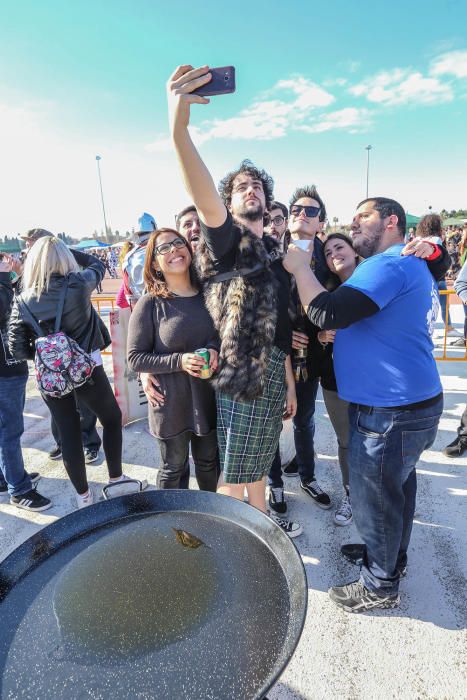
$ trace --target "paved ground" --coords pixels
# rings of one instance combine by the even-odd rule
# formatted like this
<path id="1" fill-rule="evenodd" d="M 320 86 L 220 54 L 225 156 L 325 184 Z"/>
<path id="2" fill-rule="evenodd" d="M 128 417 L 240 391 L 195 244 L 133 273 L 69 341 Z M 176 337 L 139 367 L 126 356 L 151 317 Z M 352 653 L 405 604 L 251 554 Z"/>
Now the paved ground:
<path id="1" fill-rule="evenodd" d="M 291 662 L 270 696 L 271 700 L 310 699 L 415 698 L 467 699 L 467 638 L 465 629 L 467 621 L 466 588 L 467 564 L 466 530 L 467 458 L 447 459 L 439 452 L 454 436 L 467 396 L 467 363 L 446 362 L 440 365 L 445 393 L 445 409 L 435 446 L 423 454 L 418 470 L 419 484 L 418 504 L 410 551 L 409 574 L 402 584 L 401 609 L 358 616 L 351 616 L 335 608 L 326 595 L 330 585 L 350 581 L 358 571 L 339 557 L 339 546 L 358 537 L 354 526 L 339 528 L 333 524 L 333 511 L 319 510 L 298 487 L 297 479 L 289 479 L 286 488 L 291 516 L 304 524 L 304 535 L 296 541 L 306 567 L 309 590 L 308 614 L 303 636 Z M 47 451 L 52 445 L 45 407 L 30 381 L 25 417 L 24 451 L 27 468 L 39 470 L 44 475 L 39 489 L 54 500 L 54 508 L 41 514 L 30 515 L 11 506 L 5 501 L 0 504 L 0 560 L 39 529 L 74 509 L 73 493 L 61 463 L 48 460 Z M 141 421 L 124 429 L 125 473 L 147 479 L 153 485 L 160 457 L 157 446 L 147 431 L 146 421 Z M 320 396 L 317 414 L 318 479 L 337 503 L 341 495 L 335 440 Z M 105 468 L 101 462 L 88 468 L 88 474 L 94 486 L 105 482 Z M 462 309 L 458 307 L 453 316 L 460 329 Z"/>

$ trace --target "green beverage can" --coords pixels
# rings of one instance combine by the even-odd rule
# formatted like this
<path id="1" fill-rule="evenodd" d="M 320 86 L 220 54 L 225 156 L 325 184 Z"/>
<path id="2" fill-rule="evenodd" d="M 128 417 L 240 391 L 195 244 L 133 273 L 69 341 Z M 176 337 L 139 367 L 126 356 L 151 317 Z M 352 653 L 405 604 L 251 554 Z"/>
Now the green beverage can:
<path id="1" fill-rule="evenodd" d="M 206 379 L 211 377 L 212 373 L 209 365 L 210 361 L 210 355 L 209 351 L 205 348 L 195 350 L 195 354 L 203 358 L 204 360 L 204 364 L 200 371 L 200 378 Z"/>

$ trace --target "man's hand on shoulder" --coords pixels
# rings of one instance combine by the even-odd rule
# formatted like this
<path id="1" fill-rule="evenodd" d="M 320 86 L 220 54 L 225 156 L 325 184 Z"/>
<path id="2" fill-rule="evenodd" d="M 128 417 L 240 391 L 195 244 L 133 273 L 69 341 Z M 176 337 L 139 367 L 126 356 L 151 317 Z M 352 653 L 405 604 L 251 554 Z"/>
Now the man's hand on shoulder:
<path id="1" fill-rule="evenodd" d="M 424 239 L 420 238 L 415 238 L 404 246 L 401 252 L 401 256 L 408 256 L 413 255 L 416 257 L 424 259 L 429 258 L 436 252 L 437 248 L 436 244 Z"/>

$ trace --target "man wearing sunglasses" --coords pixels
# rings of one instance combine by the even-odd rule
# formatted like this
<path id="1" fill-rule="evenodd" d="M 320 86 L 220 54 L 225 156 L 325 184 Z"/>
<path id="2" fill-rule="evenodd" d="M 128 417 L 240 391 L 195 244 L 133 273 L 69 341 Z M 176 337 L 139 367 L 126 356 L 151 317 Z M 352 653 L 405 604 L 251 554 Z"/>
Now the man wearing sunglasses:
<path id="1" fill-rule="evenodd" d="M 284 250 L 285 238 L 285 233 L 287 229 L 288 217 L 288 210 L 286 206 L 278 201 L 274 201 L 271 206 L 269 213 L 269 222 L 265 227 L 265 232 L 275 238 L 281 245 L 282 250 Z"/>
<path id="2" fill-rule="evenodd" d="M 304 313 L 295 287 L 293 287 L 291 308 L 294 318 L 294 325 L 292 346 L 293 350 L 292 358 L 296 379 L 297 411 L 293 421 L 296 457 L 284 470 L 284 475 L 288 477 L 299 475 L 301 488 L 321 509 L 329 509 L 332 501 L 315 479 L 314 435 L 315 431 L 314 412 L 321 371 L 321 364 L 318 359 L 322 354 L 317 338 L 318 329 L 312 325 Z M 314 186 L 300 188 L 295 191 L 290 201 L 288 226 L 291 240 L 307 240 L 313 242 L 313 254 L 311 266 L 320 281 L 324 284 L 329 276 L 322 249 L 322 243 L 316 236 L 326 216 L 325 205 Z M 286 512 L 282 476 L 276 459 L 269 474 L 270 495 L 269 500 L 271 508 L 279 512 Z"/>

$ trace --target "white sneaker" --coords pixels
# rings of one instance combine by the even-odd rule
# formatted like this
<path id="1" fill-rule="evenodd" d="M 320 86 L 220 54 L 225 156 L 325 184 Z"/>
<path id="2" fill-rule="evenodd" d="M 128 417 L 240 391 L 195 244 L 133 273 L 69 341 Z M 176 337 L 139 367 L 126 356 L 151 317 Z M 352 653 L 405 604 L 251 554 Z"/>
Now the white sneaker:
<path id="1" fill-rule="evenodd" d="M 349 495 L 345 494 L 338 508 L 335 513 L 334 520 L 335 524 L 339 526 L 346 526 L 351 524 L 353 519 L 352 513 L 352 509 Z"/>
<path id="2" fill-rule="evenodd" d="M 269 517 L 291 538 L 297 537 L 302 534 L 303 530 L 302 525 L 297 522 L 290 521 L 286 519 L 281 518 L 274 514 L 269 511 Z"/>
<path id="3" fill-rule="evenodd" d="M 77 502 L 77 506 L 79 510 L 93 504 L 94 502 L 94 495 L 91 487 L 89 486 L 87 495 L 84 497 L 78 494 L 76 498 Z"/>
<path id="4" fill-rule="evenodd" d="M 447 331 L 446 336 L 450 338 L 456 338 L 463 337 L 463 335 L 454 327 L 453 327 Z"/>

